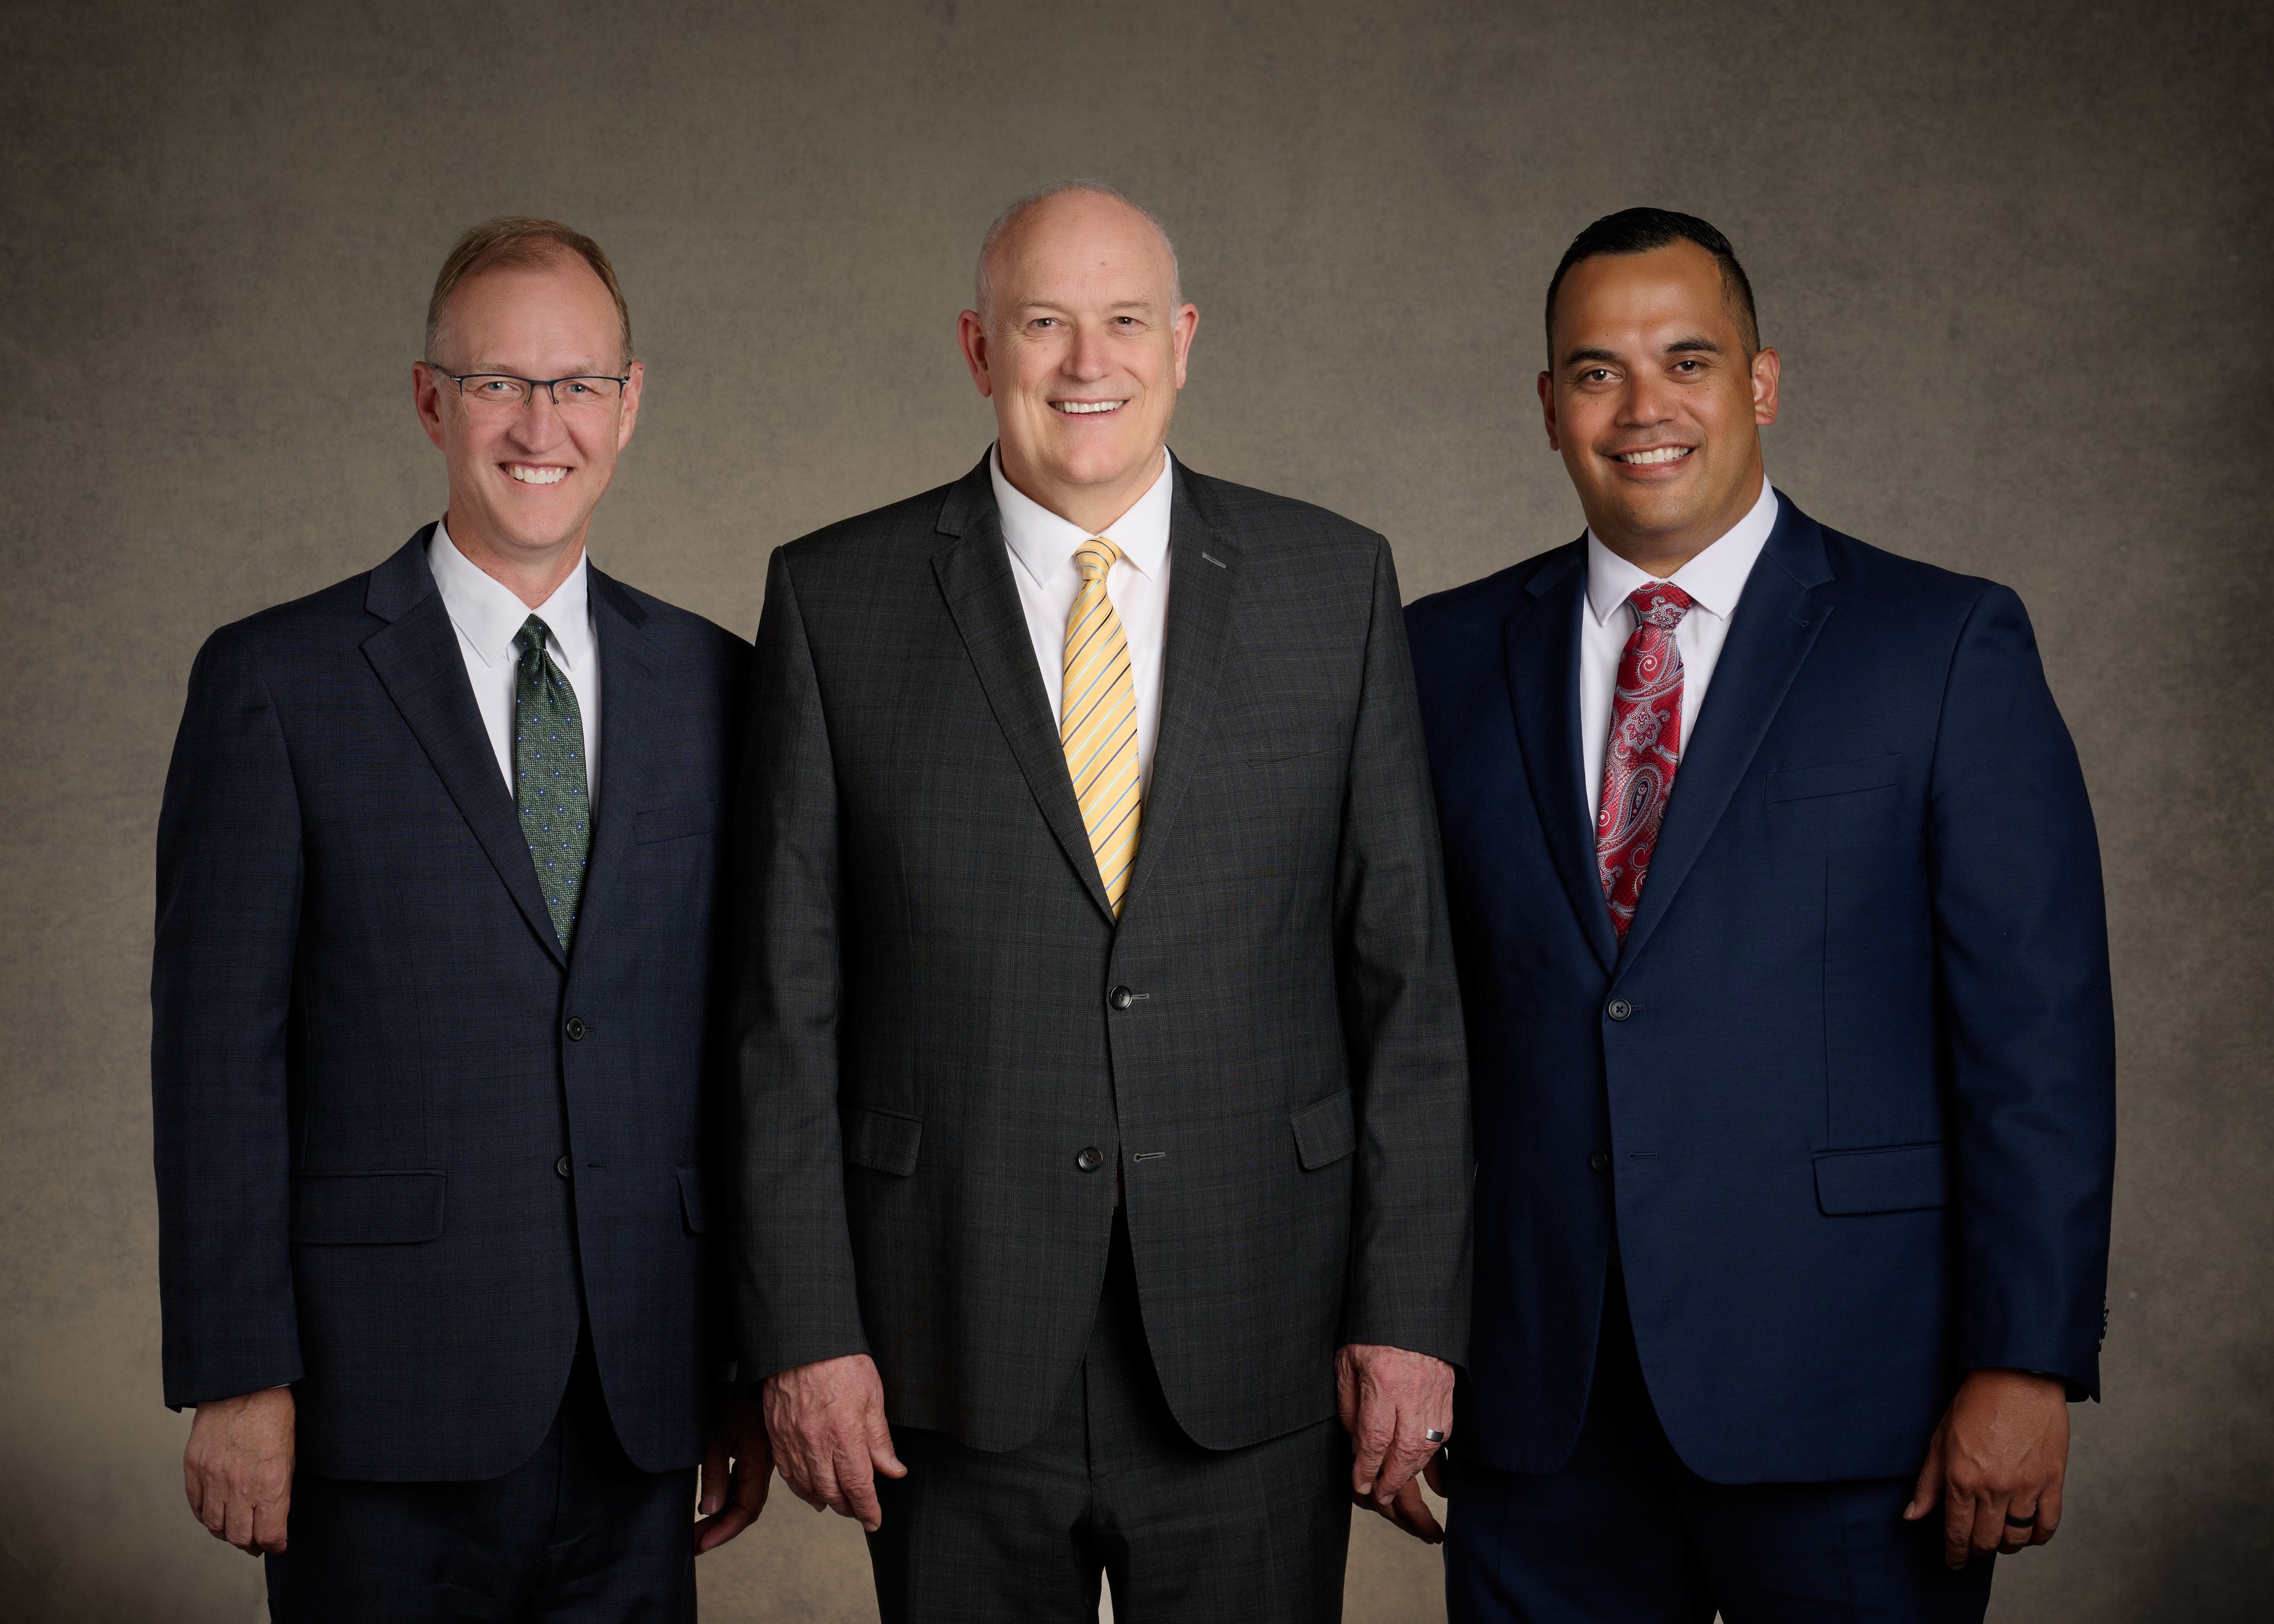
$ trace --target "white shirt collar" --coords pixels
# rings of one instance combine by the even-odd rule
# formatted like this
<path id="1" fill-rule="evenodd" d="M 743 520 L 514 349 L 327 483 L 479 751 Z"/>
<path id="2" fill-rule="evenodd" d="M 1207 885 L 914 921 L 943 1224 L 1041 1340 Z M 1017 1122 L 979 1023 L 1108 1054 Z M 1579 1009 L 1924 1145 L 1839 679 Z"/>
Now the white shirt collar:
<path id="1" fill-rule="evenodd" d="M 1706 547 L 1670 578 L 1701 608 L 1722 620 L 1733 613 L 1756 560 L 1773 529 L 1778 513 L 1777 495 L 1766 477 L 1755 505 L 1729 530 Z M 1635 590 L 1656 580 L 1613 552 L 1589 530 L 1587 535 L 1587 599 L 1598 624 L 1607 621 Z"/>
<path id="2" fill-rule="evenodd" d="M 532 613 L 544 620 L 551 634 L 550 648 L 572 680 L 591 667 L 595 644 L 589 607 L 588 555 L 580 556 L 576 566 L 544 604 L 532 611 L 516 594 L 468 559 L 449 537 L 445 523 L 439 520 L 428 552 L 428 562 L 451 620 L 478 657 L 491 667 L 519 658 L 514 641 Z"/>
<path id="3" fill-rule="evenodd" d="M 1047 583 L 1058 571 L 1070 567 L 1073 553 L 1093 535 L 1031 500 L 1015 488 L 1003 473 L 998 450 L 990 450 L 989 468 L 1006 544 L 1037 583 Z M 1119 548 L 1125 560 L 1149 579 L 1158 579 L 1169 553 L 1174 460 L 1164 448 L 1161 472 L 1143 494 L 1103 533 Z"/>

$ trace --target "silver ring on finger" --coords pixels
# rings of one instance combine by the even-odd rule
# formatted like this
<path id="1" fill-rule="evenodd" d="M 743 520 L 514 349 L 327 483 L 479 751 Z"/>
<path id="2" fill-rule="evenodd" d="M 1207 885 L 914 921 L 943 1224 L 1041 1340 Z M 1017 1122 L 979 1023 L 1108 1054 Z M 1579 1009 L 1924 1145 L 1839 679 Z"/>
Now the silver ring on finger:
<path id="1" fill-rule="evenodd" d="M 1448 1435 L 1442 1431 L 1432 1428 L 1425 1430 L 1423 1436 L 1425 1440 L 1434 1445 L 1444 1443 Z"/>

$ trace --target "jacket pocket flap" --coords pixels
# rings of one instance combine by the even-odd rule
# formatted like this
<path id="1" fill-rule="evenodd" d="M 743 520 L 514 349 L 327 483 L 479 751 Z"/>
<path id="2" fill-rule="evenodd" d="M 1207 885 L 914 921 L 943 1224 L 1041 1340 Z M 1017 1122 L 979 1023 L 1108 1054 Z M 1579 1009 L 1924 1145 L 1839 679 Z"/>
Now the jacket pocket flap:
<path id="1" fill-rule="evenodd" d="M 714 801 L 703 801 L 680 805 L 638 809 L 634 817 L 634 843 L 640 844 L 652 843 L 713 831 L 719 824 L 718 804 Z"/>
<path id="2" fill-rule="evenodd" d="M 1343 1091 L 1294 1113 L 1291 1118 L 1300 1162 L 1306 1169 L 1315 1169 L 1350 1155 L 1355 1147 L 1355 1128 L 1351 1096 Z"/>
<path id="3" fill-rule="evenodd" d="M 1773 803 L 1859 792 L 1897 785 L 1901 780 L 1903 757 L 1898 753 L 1856 761 L 1772 772 L 1767 780 L 1767 800 Z"/>
<path id="4" fill-rule="evenodd" d="M 857 1105 L 847 1111 L 844 1124 L 846 1160 L 856 1165 L 900 1177 L 910 1176 L 916 1167 L 922 1124 L 920 1118 Z"/>
<path id="5" fill-rule="evenodd" d="M 414 1244 L 436 1240 L 443 1232 L 447 1174 L 439 1170 L 300 1174 L 292 1178 L 292 1240 L 297 1244 Z"/>
<path id="6" fill-rule="evenodd" d="M 709 1228 L 702 1172 L 698 1167 L 682 1166 L 675 1169 L 684 1218 L 689 1229 L 697 1234 L 707 1233 Z"/>
<path id="7" fill-rule="evenodd" d="M 1824 1214 L 1836 1215 L 1906 1211 L 1945 1207 L 1950 1203 L 1947 1148 L 1939 1142 L 1870 1149 L 1818 1153 L 1814 1163 L 1818 1205 Z"/>

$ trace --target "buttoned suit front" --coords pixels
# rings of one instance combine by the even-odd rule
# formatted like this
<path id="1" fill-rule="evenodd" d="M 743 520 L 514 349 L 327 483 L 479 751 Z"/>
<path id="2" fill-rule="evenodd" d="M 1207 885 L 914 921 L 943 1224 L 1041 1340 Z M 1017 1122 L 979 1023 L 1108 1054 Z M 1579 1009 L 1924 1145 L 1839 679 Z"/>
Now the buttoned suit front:
<path id="1" fill-rule="evenodd" d="M 1119 1228 L 1151 1365 L 1176 1431 L 1204 1451 L 1233 1451 L 1323 1423 L 1335 1413 L 1334 1349 L 1347 1342 L 1390 1343 L 1457 1362 L 1465 1352 L 1468 1155 L 1461 1041 L 1428 790 L 1394 574 L 1382 538 L 1321 510 L 1176 469 L 1160 725 L 1135 865 L 1118 923 L 1103 889 L 1035 661 L 984 462 L 960 482 L 794 542 L 774 555 L 754 670 L 736 841 L 749 862 L 736 887 L 740 1051 L 737 1303 L 745 1369 L 758 1375 L 853 1352 L 874 1354 L 892 1421 L 1000 1454 L 1033 1443 L 1079 1385 Z"/>
<path id="2" fill-rule="evenodd" d="M 701 1458 L 723 1350 L 709 1244 L 709 1132 L 719 1062 L 713 955 L 727 770 L 748 656 L 738 638 L 593 571 L 590 584 L 607 731 L 584 901 L 570 945 L 561 943 L 425 556 L 431 526 L 372 572 L 216 632 L 197 658 L 160 821 L 153 1052 L 166 1402 L 177 1407 L 291 1383 L 303 1477 L 403 1485 L 495 1480 L 531 1458 L 555 1424 L 584 1347 L 599 1420 L 638 1472 L 681 1472 Z"/>

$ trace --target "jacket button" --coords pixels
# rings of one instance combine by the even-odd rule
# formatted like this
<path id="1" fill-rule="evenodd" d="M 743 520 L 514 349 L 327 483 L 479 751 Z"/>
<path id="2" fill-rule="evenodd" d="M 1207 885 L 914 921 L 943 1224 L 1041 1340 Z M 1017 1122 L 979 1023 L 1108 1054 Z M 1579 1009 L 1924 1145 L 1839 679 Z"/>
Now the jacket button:
<path id="1" fill-rule="evenodd" d="M 566 1154 L 556 1159 L 553 1169 L 558 1177 L 563 1179 L 568 1179 L 571 1176 L 571 1160 Z"/>
<path id="2" fill-rule="evenodd" d="M 1075 1159 L 1075 1164 L 1079 1169 L 1087 1173 L 1096 1171 L 1103 1164 L 1104 1160 L 1102 1151 L 1094 1146 L 1081 1149 Z"/>
<path id="3" fill-rule="evenodd" d="M 1605 1011 L 1611 1020 L 1622 1022 L 1629 1019 L 1633 1011 L 1633 1005 L 1625 998 L 1616 998 L 1610 1001 Z"/>
<path id="4" fill-rule="evenodd" d="M 587 1028 L 585 1023 L 579 1017 L 570 1016 L 564 1024 L 564 1031 L 567 1037 L 572 1041 L 579 1041 L 586 1035 Z"/>
<path id="5" fill-rule="evenodd" d="M 1591 1154 L 1588 1166 L 1598 1174 L 1608 1172 L 1611 1164 L 1611 1158 L 1608 1153 L 1599 1149 Z"/>
<path id="6" fill-rule="evenodd" d="M 1117 986 L 1111 994 L 1110 1002 L 1114 1009 L 1126 1011 L 1135 1003 L 1135 994 L 1126 986 Z"/>

